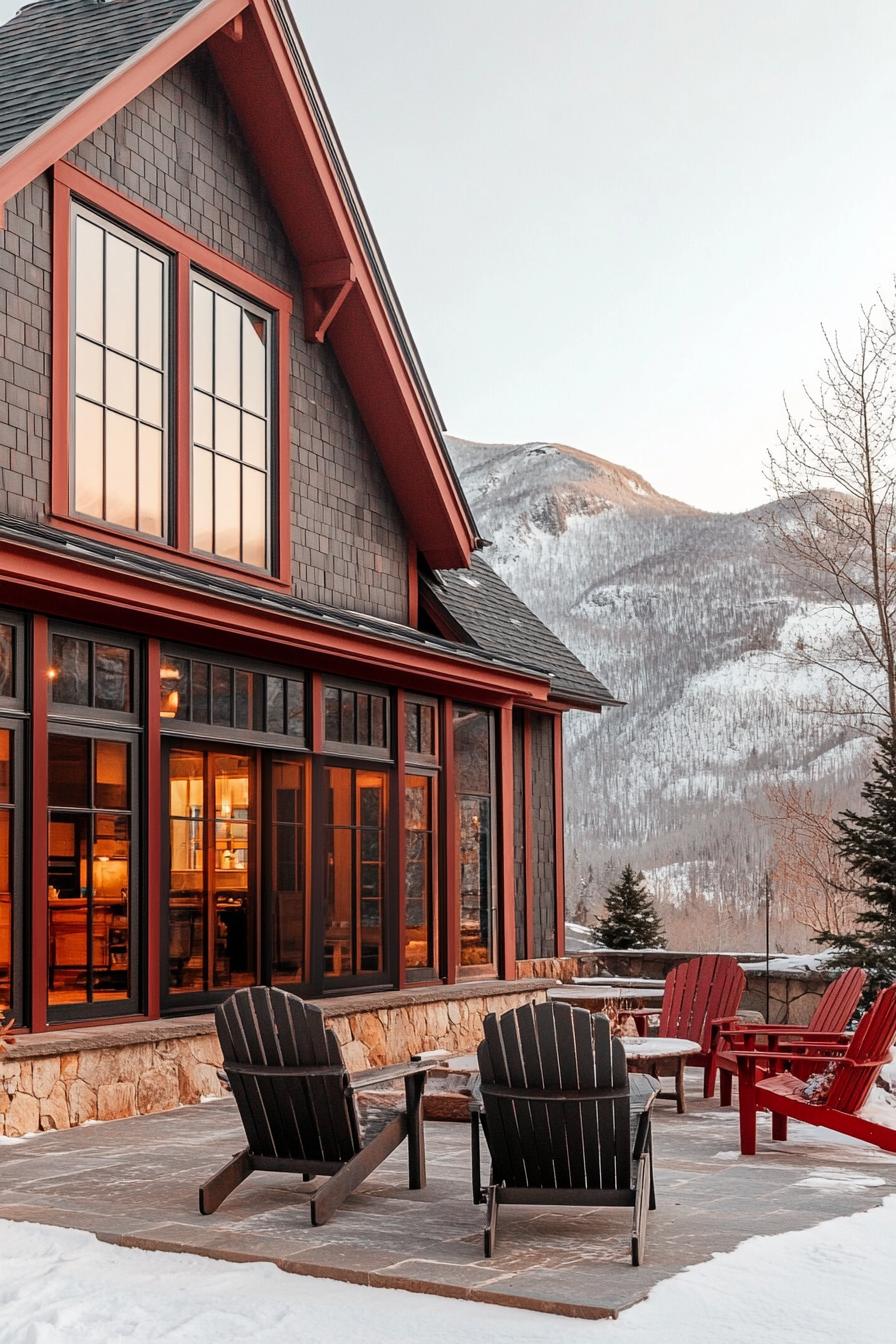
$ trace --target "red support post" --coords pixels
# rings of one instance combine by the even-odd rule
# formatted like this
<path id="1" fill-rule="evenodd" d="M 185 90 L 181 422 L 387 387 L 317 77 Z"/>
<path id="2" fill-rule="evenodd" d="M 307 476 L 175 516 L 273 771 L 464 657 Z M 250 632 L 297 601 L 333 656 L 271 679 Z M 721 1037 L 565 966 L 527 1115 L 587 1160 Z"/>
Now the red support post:
<path id="1" fill-rule="evenodd" d="M 460 879 L 458 847 L 457 811 L 455 791 L 453 716 L 453 699 L 445 698 L 442 702 L 441 740 L 442 744 L 442 808 L 444 847 L 444 875 L 443 895 L 445 915 L 445 981 L 450 985 L 457 981 L 460 958 L 460 916 L 459 901 Z"/>
<path id="2" fill-rule="evenodd" d="M 392 878 L 396 895 L 395 899 L 397 947 L 397 988 L 404 989 L 407 983 L 406 960 L 406 896 L 405 877 L 406 855 L 406 837 L 404 820 L 406 751 L 404 730 L 405 692 L 399 689 L 395 698 L 396 725 L 395 734 L 395 796 L 393 805 L 395 834 L 394 852 L 395 858 L 395 870 Z"/>
<path id="3" fill-rule="evenodd" d="M 48 623 L 46 616 L 34 615 L 32 622 L 32 674 L 31 791 L 32 823 L 31 831 L 30 990 L 30 1025 L 33 1032 L 45 1031 L 47 1024 L 48 970 L 48 914 L 47 891 L 48 850 L 48 673 L 50 664 Z"/>
<path id="4" fill-rule="evenodd" d="M 144 801 L 146 860 L 144 868 L 147 883 L 145 933 L 147 941 L 143 963 L 146 975 L 146 986 L 144 1000 L 149 1019 L 160 1017 L 161 981 L 163 966 L 161 956 L 161 849 L 162 805 L 160 687 L 161 650 L 159 640 L 149 639 L 147 643 L 145 704 L 146 708 L 144 785 L 146 792 Z"/>
<path id="5" fill-rule="evenodd" d="M 499 973 L 508 981 L 516 978 L 514 895 L 514 844 L 512 704 L 508 703 L 499 710 L 499 757 L 498 786 L 499 844 L 500 952 Z"/>
<path id="6" fill-rule="evenodd" d="M 563 718 L 562 714 L 557 714 L 554 720 L 553 764 L 554 776 L 554 820 L 555 854 L 556 918 L 556 955 L 562 958 L 565 954 L 565 933 L 566 911 L 565 884 L 565 847 Z"/>
<path id="7" fill-rule="evenodd" d="M 532 857 L 532 765 L 531 742 L 531 716 L 529 711 L 523 711 L 522 769 L 523 777 L 523 820 L 524 859 L 525 941 L 525 955 L 528 960 L 534 957 L 534 879 Z"/>

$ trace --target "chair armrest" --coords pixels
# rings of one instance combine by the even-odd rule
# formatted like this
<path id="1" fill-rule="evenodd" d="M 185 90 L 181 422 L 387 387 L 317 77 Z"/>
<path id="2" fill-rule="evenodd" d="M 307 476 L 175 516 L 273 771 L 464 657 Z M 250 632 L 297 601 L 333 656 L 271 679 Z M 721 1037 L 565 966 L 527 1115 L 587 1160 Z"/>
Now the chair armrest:
<path id="1" fill-rule="evenodd" d="M 429 1062 L 409 1061 L 405 1063 L 365 1070 L 350 1075 L 348 1085 L 351 1091 L 356 1091 L 383 1083 L 401 1080 L 417 1074 L 427 1074 L 432 1066 Z"/>
<path id="2" fill-rule="evenodd" d="M 826 1064 L 831 1062 L 858 1063 L 864 1066 L 873 1061 L 856 1061 L 846 1060 L 843 1056 L 832 1052 L 839 1047 L 832 1047 L 828 1053 L 798 1053 L 785 1051 L 765 1050 L 734 1051 L 739 1066 L 742 1061 L 751 1061 L 793 1062 L 804 1063 L 809 1062 Z M 839 1048 L 846 1049 L 845 1045 Z"/>

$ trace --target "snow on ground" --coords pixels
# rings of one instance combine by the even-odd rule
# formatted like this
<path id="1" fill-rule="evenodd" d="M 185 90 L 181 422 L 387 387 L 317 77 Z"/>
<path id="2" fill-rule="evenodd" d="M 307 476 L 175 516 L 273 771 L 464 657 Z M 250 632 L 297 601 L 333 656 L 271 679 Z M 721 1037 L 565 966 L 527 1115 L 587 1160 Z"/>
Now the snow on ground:
<path id="1" fill-rule="evenodd" d="M 657 1339 L 707 1344 L 804 1344 L 804 1340 L 876 1344 L 887 1332 L 892 1312 L 892 1247 L 896 1232 L 896 1196 L 889 1196 L 880 1207 L 804 1230 L 751 1241 L 655 1286 L 648 1299 L 613 1321 L 590 1322 L 395 1290 L 376 1289 L 287 1274 L 268 1264 L 236 1264 L 199 1257 L 140 1251 L 107 1245 L 82 1231 L 0 1221 L 0 1344 L 144 1344 L 246 1344 L 273 1344 L 287 1338 L 303 1344 L 336 1337 L 346 1344 L 387 1344 L 410 1335 L 428 1337 L 445 1344 L 654 1344 Z"/>

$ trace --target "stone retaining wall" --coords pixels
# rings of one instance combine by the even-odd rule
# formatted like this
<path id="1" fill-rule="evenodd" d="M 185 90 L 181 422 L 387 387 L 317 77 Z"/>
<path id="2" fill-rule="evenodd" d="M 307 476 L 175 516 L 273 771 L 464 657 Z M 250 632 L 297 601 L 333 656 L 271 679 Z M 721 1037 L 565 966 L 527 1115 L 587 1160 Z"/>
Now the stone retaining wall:
<path id="1" fill-rule="evenodd" d="M 21 1036 L 0 1059 L 0 1136 L 17 1137 L 42 1130 L 63 1129 L 94 1120 L 110 1120 L 163 1111 L 224 1094 L 216 1073 L 221 1057 L 211 1015 Z M 485 1014 L 545 1000 L 548 980 L 532 980 L 446 987 L 328 1000 L 321 1004 L 342 1046 L 347 1066 L 353 1071 L 402 1061 L 418 1051 L 443 1048 L 458 1054 L 473 1052 L 481 1039 Z"/>

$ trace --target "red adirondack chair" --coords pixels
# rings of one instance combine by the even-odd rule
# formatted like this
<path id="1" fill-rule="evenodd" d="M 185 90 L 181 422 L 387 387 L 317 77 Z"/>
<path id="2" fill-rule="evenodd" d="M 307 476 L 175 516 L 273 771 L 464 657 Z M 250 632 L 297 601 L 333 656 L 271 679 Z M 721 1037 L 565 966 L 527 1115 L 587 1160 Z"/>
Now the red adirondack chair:
<path id="1" fill-rule="evenodd" d="M 687 1065 L 704 1067 L 704 1097 L 712 1097 L 715 1087 L 716 1069 L 715 1058 L 718 1033 L 725 1026 L 733 1026 L 746 983 L 744 972 L 732 956 L 708 955 L 694 958 L 675 967 L 667 974 L 660 1016 L 659 1035 L 697 1041 L 701 1051 L 687 1058 Z M 632 1013 L 642 1033 L 646 1034 L 647 1018 L 652 1015 L 649 1008 Z"/>
<path id="2" fill-rule="evenodd" d="M 772 1112 L 772 1139 L 786 1140 L 788 1116 L 815 1126 L 830 1129 L 870 1142 L 888 1151 L 896 1152 L 896 1130 L 859 1116 L 883 1064 L 887 1063 L 896 1037 L 896 983 L 879 993 L 871 1009 L 863 1016 L 853 1037 L 845 1044 L 830 1044 L 792 1057 L 785 1049 L 777 1051 L 748 1051 L 738 1056 L 738 1081 L 741 1151 L 744 1155 L 756 1154 L 756 1116 L 759 1109 Z M 821 1072 L 832 1060 L 838 1065 L 828 1096 L 822 1104 L 813 1104 L 803 1096 L 806 1081 L 790 1072 L 777 1072 L 756 1081 L 756 1065 L 781 1067 L 795 1059 Z"/>
<path id="3" fill-rule="evenodd" d="M 733 1077 L 738 1073 L 738 1056 L 748 1050 L 762 1049 L 775 1052 L 785 1048 L 794 1052 L 823 1046 L 826 1041 L 835 1044 L 844 1041 L 844 1032 L 858 1006 L 867 976 L 864 970 L 854 966 L 828 985 L 807 1026 L 788 1025 L 748 1027 L 744 1026 L 721 1030 L 716 1061 L 719 1071 L 720 1105 L 731 1106 Z M 790 1071 L 805 1080 L 813 1070 L 811 1065 L 802 1064 L 794 1057 Z M 757 1082 L 765 1071 L 757 1068 Z"/>

